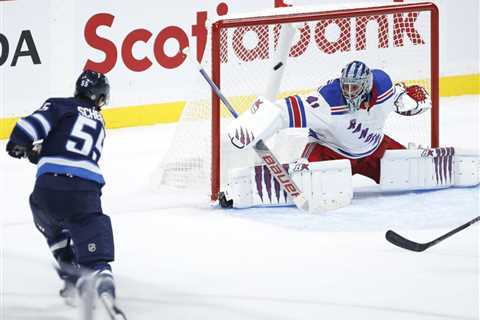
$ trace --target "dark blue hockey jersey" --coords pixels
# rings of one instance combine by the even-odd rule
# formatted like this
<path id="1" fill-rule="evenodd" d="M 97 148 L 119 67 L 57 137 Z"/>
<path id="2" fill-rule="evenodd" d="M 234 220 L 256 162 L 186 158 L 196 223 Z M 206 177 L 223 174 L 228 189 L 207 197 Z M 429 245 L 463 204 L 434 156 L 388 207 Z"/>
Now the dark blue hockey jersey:
<path id="1" fill-rule="evenodd" d="M 90 101 L 76 98 L 50 98 L 40 108 L 30 115 L 19 120 L 12 133 L 10 139 L 17 144 L 26 145 L 43 140 L 41 152 L 37 170 L 37 177 L 46 173 L 68 174 L 96 182 L 103 185 L 105 182 L 98 163 L 101 156 L 105 132 L 104 121 L 101 114 Z"/>

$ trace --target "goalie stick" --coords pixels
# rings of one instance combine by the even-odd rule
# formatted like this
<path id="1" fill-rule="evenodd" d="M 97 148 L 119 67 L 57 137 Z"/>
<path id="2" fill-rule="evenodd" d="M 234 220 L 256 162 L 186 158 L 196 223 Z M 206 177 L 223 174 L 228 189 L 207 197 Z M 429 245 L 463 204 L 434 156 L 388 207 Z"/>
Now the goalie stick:
<path id="1" fill-rule="evenodd" d="M 262 140 L 259 140 L 253 148 L 262 160 L 283 189 L 291 198 L 299 209 L 306 211 L 308 211 L 308 202 L 303 195 L 301 191 L 285 169 L 282 166 L 276 157 Z M 196 65 L 199 72 L 232 115 L 236 119 L 239 115 L 217 86 L 206 72 L 200 63 L 190 55 L 187 47 L 182 52 Z M 274 67 L 274 71 L 283 69 L 278 64 Z"/>
<path id="2" fill-rule="evenodd" d="M 415 242 L 406 238 L 391 230 L 387 231 L 385 236 L 388 241 L 397 246 L 405 249 L 417 252 L 421 252 L 451 236 L 479 221 L 480 221 L 480 216 L 478 216 L 466 223 L 437 238 L 429 242 L 425 243 L 421 243 Z"/>

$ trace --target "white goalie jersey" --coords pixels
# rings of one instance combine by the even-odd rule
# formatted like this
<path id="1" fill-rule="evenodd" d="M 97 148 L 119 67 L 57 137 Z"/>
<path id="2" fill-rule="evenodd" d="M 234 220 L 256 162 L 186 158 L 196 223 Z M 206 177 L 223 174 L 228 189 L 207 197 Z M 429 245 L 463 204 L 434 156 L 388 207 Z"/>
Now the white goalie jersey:
<path id="1" fill-rule="evenodd" d="M 258 97 L 249 110 L 229 124 L 226 133 L 228 139 L 235 148 L 244 149 L 253 146 L 258 140 L 265 139 L 273 135 L 279 130 L 287 128 L 309 128 L 311 138 L 315 141 L 350 159 L 364 158 L 372 154 L 379 146 L 383 138 L 383 129 L 388 116 L 392 111 L 408 116 L 419 114 L 431 108 L 431 101 L 424 89 L 418 86 L 405 87 L 404 85 L 393 85 L 392 80 L 383 70 L 372 70 L 373 77 L 371 90 L 367 101 L 362 102 L 358 110 L 352 111 L 349 107 L 340 87 L 340 79 L 335 79 L 307 95 L 296 95 L 287 97 L 273 103 L 262 97 Z"/>
<path id="2" fill-rule="evenodd" d="M 310 136 L 315 141 L 350 159 L 356 159 L 365 157 L 373 153 L 379 146 L 383 138 L 383 128 L 388 115 L 393 111 L 401 112 L 397 106 L 397 102 L 405 91 L 401 86 L 394 86 L 389 76 L 381 70 L 372 70 L 373 78 L 373 87 L 368 101 L 363 102 L 360 109 L 354 112 L 350 110 L 342 93 L 339 79 L 332 80 L 315 91 L 303 96 L 295 95 L 276 102 L 284 111 L 285 126 L 290 127 L 301 127 L 310 128 Z"/>

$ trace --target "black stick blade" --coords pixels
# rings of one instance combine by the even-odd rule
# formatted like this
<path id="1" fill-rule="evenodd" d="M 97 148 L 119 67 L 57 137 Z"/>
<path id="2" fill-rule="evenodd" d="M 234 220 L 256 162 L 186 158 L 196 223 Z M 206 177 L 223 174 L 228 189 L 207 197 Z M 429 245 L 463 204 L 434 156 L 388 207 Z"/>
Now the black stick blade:
<path id="1" fill-rule="evenodd" d="M 279 69 L 284 65 L 282 64 L 284 63 L 280 62 L 278 63 L 273 67 L 274 71 L 277 71 Z"/>
<path id="2" fill-rule="evenodd" d="M 421 252 L 425 250 L 429 247 L 429 244 L 423 244 L 412 241 L 403 237 L 395 232 L 391 230 L 388 230 L 385 236 L 388 241 L 397 246 L 408 250 L 417 252 Z"/>
<path id="3" fill-rule="evenodd" d="M 385 236 L 388 241 L 397 246 L 409 250 L 419 252 L 423 251 L 432 246 L 442 241 L 475 223 L 480 221 L 480 216 L 477 216 L 468 222 L 460 226 L 437 238 L 429 242 L 425 243 L 418 243 L 407 239 L 398 234 L 391 230 L 387 231 Z"/>

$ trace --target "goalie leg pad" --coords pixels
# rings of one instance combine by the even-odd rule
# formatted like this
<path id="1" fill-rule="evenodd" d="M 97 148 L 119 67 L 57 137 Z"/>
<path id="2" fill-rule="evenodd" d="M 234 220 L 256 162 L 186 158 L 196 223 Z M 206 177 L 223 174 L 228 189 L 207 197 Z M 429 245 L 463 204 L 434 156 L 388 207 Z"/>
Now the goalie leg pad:
<path id="1" fill-rule="evenodd" d="M 350 160 L 332 160 L 330 161 L 313 162 L 308 164 L 308 168 L 299 172 L 292 172 L 292 178 L 297 184 L 310 204 L 309 213 L 317 213 L 342 207 L 350 204 L 353 194 Z M 295 205 L 293 202 L 281 188 L 279 184 L 270 173 L 266 166 L 257 166 L 246 168 L 234 169 L 229 172 L 229 183 L 225 191 L 225 197 L 226 201 L 233 200 L 233 208 L 285 206 Z M 287 171 L 290 167 L 294 168 L 294 164 L 290 165 L 286 164 L 284 166 Z"/>
<path id="2" fill-rule="evenodd" d="M 464 187 L 475 186 L 480 183 L 480 154 L 474 152 L 465 150 L 457 150 L 454 159 L 454 168 L 455 186 Z"/>
<path id="3" fill-rule="evenodd" d="M 473 186 L 479 184 L 479 157 L 473 153 L 465 152 L 456 154 L 454 147 L 446 147 L 448 148 L 395 150 L 387 150 L 381 161 L 381 172 L 380 185 L 382 190 L 389 191 L 429 190 L 452 187 L 453 186 Z"/>
<path id="4" fill-rule="evenodd" d="M 349 160 L 344 159 L 340 160 L 333 160 L 308 163 L 308 170 L 303 170 L 299 172 L 293 172 L 292 177 L 299 185 L 304 194 L 305 198 L 309 200 L 309 209 L 310 213 L 319 213 L 344 207 L 350 204 L 353 197 L 352 174 L 351 165 Z"/>
<path id="5" fill-rule="evenodd" d="M 224 202 L 228 203 L 228 207 L 232 207 L 237 208 L 246 208 L 254 206 L 253 200 L 252 189 L 252 178 L 251 167 L 246 167 L 244 168 L 237 168 L 229 170 L 228 179 L 229 182 L 224 192 Z M 222 207 L 227 207 L 227 206 L 222 205 Z"/>

